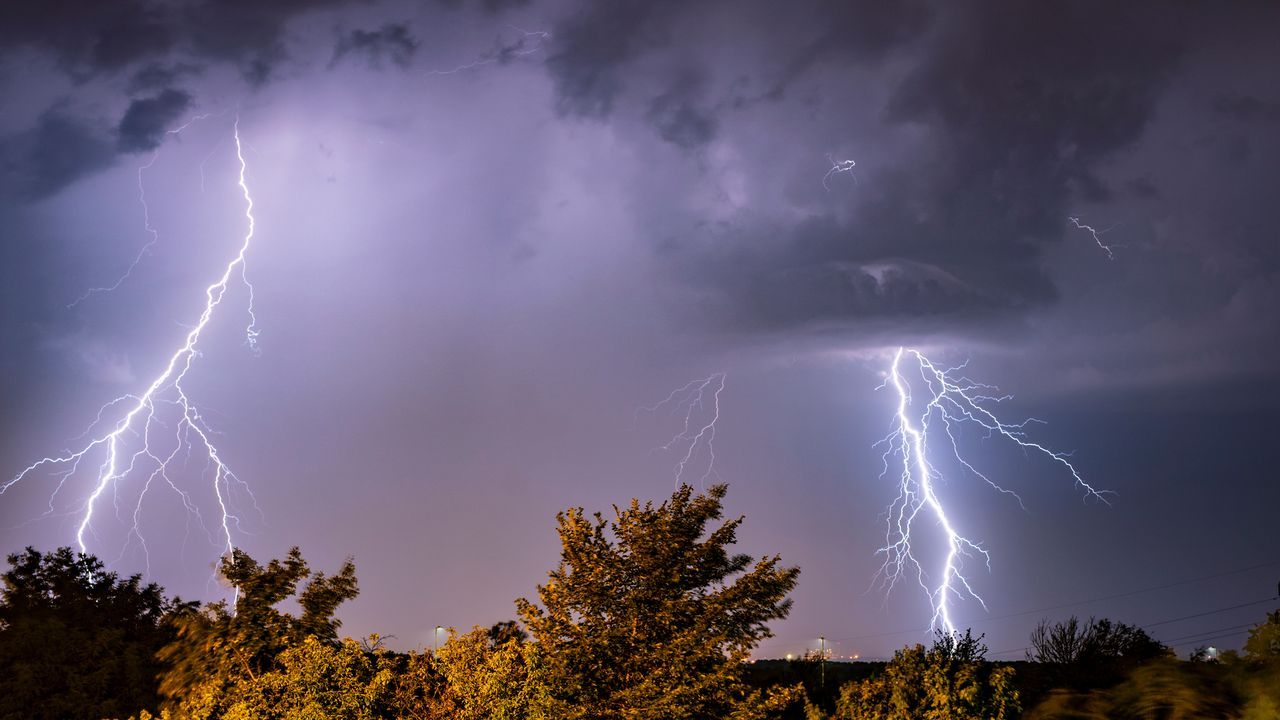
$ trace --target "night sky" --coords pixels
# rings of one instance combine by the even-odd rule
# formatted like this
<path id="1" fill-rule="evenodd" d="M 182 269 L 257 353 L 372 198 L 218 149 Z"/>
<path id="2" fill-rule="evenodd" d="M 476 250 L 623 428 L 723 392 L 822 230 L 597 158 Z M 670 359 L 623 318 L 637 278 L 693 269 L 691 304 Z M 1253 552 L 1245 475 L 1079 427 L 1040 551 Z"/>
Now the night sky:
<path id="1" fill-rule="evenodd" d="M 443 1 L 439 2 L 47 0 L 8 8 L 0 32 L 0 478 L 71 446 L 104 402 L 148 386 L 201 313 L 204 294 L 246 233 L 232 130 L 238 118 L 257 225 L 247 265 L 260 335 L 258 353 L 244 345 L 247 290 L 234 282 L 203 338 L 186 387 L 214 430 L 221 455 L 255 491 L 259 512 L 243 501 L 235 543 L 262 560 L 297 544 L 319 570 L 354 556 L 363 592 L 341 612 L 347 635 L 394 634 L 394 647 L 430 646 L 435 625 L 466 627 L 507 619 L 558 559 L 554 513 L 669 496 L 679 453 L 660 449 L 680 428 L 680 415 L 637 412 L 693 379 L 726 372 L 714 448 L 730 515 L 746 514 L 739 547 L 802 567 L 793 610 L 757 656 L 800 652 L 825 634 L 836 655 L 881 656 L 928 637 L 929 602 L 910 582 L 887 595 L 874 583 L 894 484 L 873 444 L 889 431 L 896 399 L 880 386 L 894 350 L 906 344 L 1013 394 L 1004 417 L 1036 416 L 1033 439 L 1063 451 L 1112 504 L 1088 500 L 1061 467 L 997 443 L 971 442 L 969 459 L 1026 505 L 955 472 L 940 486 L 965 534 L 991 552 L 991 568 L 970 567 L 988 608 L 962 602 L 954 612 L 1002 658 L 1019 658 L 1035 621 L 1078 613 L 1140 624 L 1184 653 L 1201 643 L 1233 648 L 1274 603 L 1280 572 L 1278 457 L 1280 250 L 1275 224 L 1280 187 L 1280 6 L 1271 3 L 1067 2 Z M 226 598 L 209 574 L 219 552 L 173 492 L 158 489 L 142 505 L 152 579 L 187 598 Z M 38 472 L 0 494 L 0 552 L 73 544 L 92 468 L 49 499 L 58 476 Z M 128 528 L 143 476 L 129 475 L 101 497 L 88 548 L 123 573 L 148 566 Z M 174 474 L 213 522 L 199 457 Z M 115 284 L 149 240 L 138 188 L 139 167 L 155 242 L 113 292 L 85 292 Z M 1100 230 L 1113 258 L 1068 217 Z M 834 160 L 857 166 L 828 176 Z"/>

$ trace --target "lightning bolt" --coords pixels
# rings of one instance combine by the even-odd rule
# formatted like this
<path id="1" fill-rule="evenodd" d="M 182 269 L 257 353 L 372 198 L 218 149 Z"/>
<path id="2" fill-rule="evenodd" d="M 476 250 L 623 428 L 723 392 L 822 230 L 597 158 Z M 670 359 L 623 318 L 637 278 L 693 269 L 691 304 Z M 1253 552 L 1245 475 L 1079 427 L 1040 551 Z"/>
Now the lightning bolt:
<path id="1" fill-rule="evenodd" d="M 1113 229 L 1114 226 L 1099 230 L 1080 222 L 1079 218 L 1071 215 L 1067 220 L 1078 229 L 1083 230 L 1089 233 L 1099 248 L 1103 250 L 1109 259 L 1114 259 L 1113 248 L 1109 244 L 1104 243 L 1101 236 Z"/>
<path id="2" fill-rule="evenodd" d="M 965 560 L 980 559 L 990 570 L 990 555 L 980 544 L 963 536 L 937 490 L 944 476 L 931 459 L 930 437 L 965 470 L 995 489 L 1019 499 L 1016 494 L 999 486 L 962 456 L 956 432 L 961 425 L 974 425 L 988 438 L 1002 438 L 1030 454 L 1041 455 L 1067 472 L 1088 497 L 1107 502 L 1105 494 L 1085 481 L 1066 455 L 1027 438 L 1026 427 L 1040 421 L 1030 419 L 1014 423 L 1001 421 L 991 407 L 1012 397 L 989 385 L 975 382 L 958 374 L 965 367 L 942 368 L 914 349 L 898 348 L 882 388 L 890 387 L 898 398 L 891 433 L 875 445 L 885 445 L 883 478 L 892 465 L 900 465 L 897 497 L 889 507 L 886 520 L 886 544 L 877 552 L 886 556 L 878 575 L 890 591 L 904 577 L 913 573 L 933 606 L 930 626 L 954 634 L 957 630 L 951 611 L 951 602 L 971 597 L 986 609 L 986 604 L 965 575 Z M 919 523 L 928 520 L 935 522 L 943 536 L 944 558 L 936 574 L 927 573 L 912 548 L 912 535 Z M 923 398 L 916 398 L 912 389 L 921 391 Z"/>
<path id="3" fill-rule="evenodd" d="M 693 463 L 704 469 L 698 479 L 698 483 L 705 483 L 706 479 L 715 475 L 715 447 L 716 425 L 720 418 L 720 398 L 725 386 L 727 375 L 723 372 L 716 372 L 704 378 L 692 381 L 674 390 L 660 402 L 640 408 L 636 411 L 653 414 L 667 408 L 672 416 L 682 416 L 682 429 L 658 449 L 680 455 L 673 469 L 674 482 L 677 487 L 683 483 L 685 474 Z M 705 456 L 705 465 L 694 462 Z"/>
<path id="4" fill-rule="evenodd" d="M 856 163 L 853 159 L 836 160 L 832 155 L 828 155 L 827 158 L 831 165 L 829 169 L 822 179 L 822 183 L 825 189 L 830 191 L 829 181 L 832 176 L 840 174 L 848 174 L 857 184 L 857 178 L 853 173 Z"/>
<path id="5" fill-rule="evenodd" d="M 126 281 L 159 239 L 158 231 L 151 225 L 150 210 L 146 197 L 144 181 L 144 172 L 152 167 L 159 157 L 162 145 L 156 149 L 148 161 L 137 168 L 138 200 L 142 210 L 144 228 L 149 238 L 141 247 L 122 275 L 110 286 L 88 288 L 83 294 L 65 307 L 72 309 L 93 296 L 102 293 L 110 293 L 117 289 Z M 178 128 L 166 131 L 166 136 L 178 136 L 189 127 L 195 123 L 213 116 L 213 113 L 206 113 L 192 118 Z"/>
<path id="6" fill-rule="evenodd" d="M 79 449 L 39 459 L 0 486 L 0 494 L 42 468 L 57 469 L 58 483 L 50 497 L 50 512 L 59 491 L 86 465 L 97 467 L 92 490 L 81 507 L 83 513 L 76 529 L 76 541 L 82 553 L 87 551 L 86 535 L 92 533 L 94 516 L 103 495 L 110 489 L 115 499 L 120 481 L 136 473 L 148 472 L 134 510 L 130 537 L 138 537 L 145 555 L 149 553 L 138 523 L 141 506 L 153 483 L 161 481 L 180 496 L 185 508 L 203 522 L 191 494 L 180 488 L 169 473 L 184 447 L 188 457 L 194 448 L 203 453 L 207 464 L 203 475 L 210 475 L 220 517 L 220 540 L 216 542 L 226 554 L 234 548 L 233 528 L 239 529 L 240 518 L 232 511 L 233 499 L 241 492 L 254 499 L 251 491 L 226 464 L 212 440 L 212 430 L 182 385 L 199 351 L 199 341 L 234 280 L 242 282 L 248 290 L 246 344 L 256 349 L 258 333 L 253 306 L 253 289 L 244 269 L 255 231 L 254 204 L 246 178 L 247 167 L 237 117 L 233 129 L 238 170 L 238 185 L 244 200 L 244 216 L 247 228 L 238 250 L 217 279 L 205 289 L 205 305 L 197 323 L 190 328 L 181 346 L 170 356 L 163 370 L 141 394 L 129 394 L 113 399 L 100 408 L 95 419 L 77 441 L 85 440 Z M 161 447 L 159 436 L 167 426 L 174 441 Z M 119 416 L 104 430 L 94 431 L 111 415 Z M 172 427 L 164 421 L 177 418 Z"/>
<path id="7" fill-rule="evenodd" d="M 451 69 L 440 69 L 429 71 L 427 75 L 452 75 L 490 64 L 510 62 L 514 58 L 530 55 L 541 51 L 544 44 L 550 40 L 551 33 L 543 31 L 530 31 L 510 24 L 511 29 L 516 31 L 518 35 L 515 40 L 506 43 L 499 38 L 497 48 L 483 54 L 473 61 L 459 65 Z"/>

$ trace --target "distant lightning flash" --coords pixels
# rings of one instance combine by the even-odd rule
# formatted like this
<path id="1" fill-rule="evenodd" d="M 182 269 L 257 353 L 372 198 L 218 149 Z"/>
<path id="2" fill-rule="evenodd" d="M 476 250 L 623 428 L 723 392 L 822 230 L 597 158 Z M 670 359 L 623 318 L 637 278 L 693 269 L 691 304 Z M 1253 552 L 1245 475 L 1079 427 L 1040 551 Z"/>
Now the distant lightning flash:
<path id="1" fill-rule="evenodd" d="M 141 394 L 124 395 L 106 403 L 81 439 L 88 438 L 86 445 L 62 455 L 45 457 L 31 464 L 0 487 L 0 494 L 44 466 L 56 467 L 59 480 L 50 498 L 50 511 L 56 496 L 80 470 L 82 463 L 94 463 L 101 457 L 92 491 L 79 509 L 83 511 L 75 536 L 81 553 L 87 551 L 86 535 L 92 533 L 95 511 L 103 494 L 110 490 L 115 498 L 120 480 L 132 474 L 146 474 L 133 515 L 134 524 L 129 538 L 138 537 L 145 555 L 148 551 L 138 523 L 140 506 L 152 484 L 159 480 L 180 496 L 187 511 L 200 517 L 191 495 L 179 487 L 169 472 L 184 447 L 189 455 L 194 446 L 206 456 L 206 475 L 212 470 L 212 488 L 218 507 L 222 551 L 229 552 L 235 548 L 231 530 L 239 527 L 239 517 L 231 510 L 235 495 L 242 492 L 252 499 L 252 493 L 226 464 L 210 437 L 213 433 L 182 385 L 198 353 L 199 339 L 224 298 L 233 278 L 244 284 L 248 292 L 247 308 L 249 321 L 245 331 L 246 343 L 255 349 L 258 335 L 253 306 L 253 289 L 245 273 L 246 257 L 255 234 L 254 204 L 246 178 L 247 168 L 237 118 L 233 132 L 238 163 L 238 185 L 244 200 L 244 216 L 247 228 L 237 254 L 228 262 L 219 278 L 205 289 L 206 301 L 198 322 L 190 328 L 182 345 L 171 355 L 163 370 Z M 105 433 L 93 434 L 104 418 L 123 408 L 128 408 Z M 166 427 L 174 441 L 161 441 L 159 437 Z"/>
<path id="2" fill-rule="evenodd" d="M 879 574 L 891 590 L 906 574 L 913 573 L 930 600 L 933 612 L 930 626 L 954 634 L 957 630 L 951 611 L 951 602 L 968 597 L 987 607 L 964 574 L 964 560 L 980 557 L 990 569 L 990 554 L 977 543 L 963 536 L 936 490 L 944 475 L 930 458 L 930 438 L 934 438 L 962 468 L 1002 493 L 1018 496 L 993 482 L 962 456 L 956 432 L 961 424 L 975 425 L 987 438 L 1000 437 L 1031 453 L 1042 455 L 1066 470 L 1086 495 L 1106 502 L 1105 493 L 1085 482 L 1067 455 L 1027 439 L 1026 429 L 1035 419 L 1009 424 L 998 418 L 990 407 L 1010 398 L 991 386 L 957 375 L 965 366 L 942 369 L 916 350 L 898 348 L 883 387 L 892 387 L 898 401 L 891 433 L 877 444 L 887 446 L 883 458 L 886 475 L 891 464 L 900 464 L 899 495 L 888 508 L 886 543 L 878 552 L 886 556 Z M 945 557 L 936 575 L 927 573 L 912 549 L 912 536 L 919 520 L 933 519 L 944 536 Z M 919 376 L 914 389 L 923 392 L 924 398 L 914 397 L 912 379 L 903 367 L 911 363 Z"/>
<path id="3" fill-rule="evenodd" d="M 504 64 L 516 58 L 530 55 L 540 52 L 551 37 L 550 32 L 540 31 L 531 31 L 511 25 L 510 28 L 519 34 L 514 41 L 507 42 L 499 40 L 497 47 L 474 60 L 449 69 L 439 69 L 428 71 L 427 75 L 451 75 L 460 73 L 490 64 Z"/>
<path id="4" fill-rule="evenodd" d="M 705 457 L 705 467 L 697 482 L 702 483 L 716 475 L 714 442 L 716 434 L 716 426 L 720 418 L 720 398 L 725 386 L 727 375 L 723 372 L 718 372 L 701 379 L 692 381 L 673 391 L 661 401 L 653 405 L 640 408 L 636 412 L 656 413 L 667 408 L 671 415 L 682 416 L 682 429 L 659 448 L 664 451 L 673 451 L 680 455 L 673 472 L 675 485 L 680 486 L 685 480 L 685 474 L 694 463 L 703 468 L 698 458 Z"/>
<path id="5" fill-rule="evenodd" d="M 144 228 L 149 238 L 141 247 L 132 261 L 112 285 L 100 287 L 92 287 L 66 306 L 69 310 L 98 294 L 113 292 L 126 282 L 143 259 L 159 240 L 158 230 L 151 225 L 150 209 L 147 202 L 144 181 L 144 173 L 152 167 L 159 157 L 161 150 L 158 146 L 147 162 L 137 168 L 138 201 L 142 210 Z M 192 118 L 178 128 L 166 131 L 165 136 L 177 136 L 195 123 L 213 116 L 213 113 L 206 113 Z"/>
<path id="6" fill-rule="evenodd" d="M 836 160 L 831 154 L 826 157 L 832 166 L 822 179 L 822 183 L 825 189 L 830 190 L 829 179 L 835 175 L 842 174 L 848 174 L 857 184 L 857 178 L 853 173 L 856 163 L 853 159 Z"/>
<path id="7" fill-rule="evenodd" d="M 1104 243 L 1101 236 L 1110 231 L 1114 226 L 1099 230 L 1085 224 L 1081 223 L 1078 217 L 1072 216 L 1067 219 L 1071 223 L 1077 228 L 1088 232 L 1092 237 L 1099 248 L 1103 250 L 1109 259 L 1114 259 L 1113 248 L 1109 244 Z"/>

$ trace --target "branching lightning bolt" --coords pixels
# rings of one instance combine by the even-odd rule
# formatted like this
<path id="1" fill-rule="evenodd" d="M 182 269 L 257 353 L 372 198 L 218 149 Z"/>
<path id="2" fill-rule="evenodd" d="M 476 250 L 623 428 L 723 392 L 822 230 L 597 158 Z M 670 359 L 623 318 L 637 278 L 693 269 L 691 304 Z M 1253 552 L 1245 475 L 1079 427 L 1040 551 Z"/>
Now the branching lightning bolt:
<path id="1" fill-rule="evenodd" d="M 147 202 L 144 181 L 144 173 L 154 165 L 160 154 L 160 147 L 156 148 L 148 161 L 137 169 L 138 200 L 143 214 L 143 223 L 148 239 L 141 247 L 132 261 L 112 285 L 100 287 L 91 287 L 76 299 L 67 305 L 68 309 L 74 308 L 94 295 L 111 292 L 117 289 L 126 281 L 159 239 L 159 232 L 151 225 L 150 210 Z M 180 127 L 166 131 L 165 136 L 178 136 L 194 123 L 212 117 L 212 113 L 206 113 L 192 118 Z"/>
<path id="2" fill-rule="evenodd" d="M 1077 228 L 1088 232 L 1091 236 L 1099 248 L 1103 250 L 1109 259 L 1114 259 L 1113 248 L 1109 244 L 1104 243 L 1101 236 L 1113 229 L 1114 226 L 1099 230 L 1080 222 L 1079 218 L 1071 215 L 1067 220 Z"/>
<path id="3" fill-rule="evenodd" d="M 685 480 L 685 474 L 694 464 L 704 468 L 697 481 L 704 484 L 707 479 L 716 475 L 714 442 L 716 434 L 716 426 L 720 418 L 720 398 L 725 386 L 727 375 L 723 372 L 716 372 L 704 378 L 692 381 L 673 391 L 661 401 L 653 405 L 639 408 L 636 412 L 656 413 L 666 408 L 671 415 L 683 417 L 681 430 L 659 448 L 665 452 L 675 452 L 680 456 L 673 469 L 675 485 L 680 486 Z M 701 465 L 698 458 L 705 458 L 705 466 Z"/>
<path id="4" fill-rule="evenodd" d="M 857 184 L 857 179 L 853 172 L 857 162 L 851 159 L 837 160 L 831 154 L 826 157 L 832 166 L 822 179 L 822 183 L 825 189 L 830 190 L 829 180 L 832 176 L 840 174 L 848 174 Z"/>
<path id="5" fill-rule="evenodd" d="M 245 272 L 246 258 L 255 233 L 254 203 L 246 179 L 247 168 L 237 119 L 233 131 L 238 165 L 238 185 L 244 200 L 244 216 L 247 228 L 236 255 L 228 262 L 219 278 L 205 289 L 206 301 L 198 322 L 190 328 L 182 345 L 170 356 L 163 370 L 141 394 L 126 394 L 105 404 L 79 440 L 88 439 L 79 449 L 37 460 L 0 486 L 0 495 L 41 468 L 59 468 L 54 474 L 59 480 L 50 498 L 50 512 L 57 493 L 80 471 L 82 463 L 94 463 L 101 458 L 92 490 L 80 508 L 83 513 L 76 531 L 76 541 L 82 553 L 87 551 L 86 535 L 92 533 L 94 515 L 103 494 L 110 489 L 115 499 L 120 481 L 133 474 L 147 473 L 133 515 L 134 524 L 129 537 L 137 536 L 145 554 L 147 549 L 138 524 L 141 505 L 153 483 L 160 480 L 181 497 L 184 507 L 199 519 L 199 512 L 189 492 L 182 490 L 169 473 L 184 447 L 189 455 L 194 447 L 206 455 L 206 475 L 212 470 L 212 486 L 220 516 L 220 540 L 216 542 L 225 553 L 234 549 L 233 528 L 238 529 L 240 519 L 232 509 L 235 496 L 242 492 L 252 499 L 253 495 L 222 458 L 210 435 L 214 433 L 190 398 L 182 384 L 199 352 L 198 343 L 234 278 L 244 283 L 248 293 L 248 323 L 245 330 L 246 343 L 255 349 L 258 335 L 253 306 L 253 289 Z M 124 414 L 109 423 L 109 432 L 96 431 L 104 420 L 124 407 Z M 173 443 L 162 448 L 159 436 L 165 427 L 172 431 Z M 162 409 L 172 411 L 177 424 L 167 425 Z"/>
<path id="6" fill-rule="evenodd" d="M 1042 455 L 1066 470 L 1088 497 L 1106 501 L 1105 492 L 1097 489 L 1083 479 L 1067 455 L 1028 439 L 1026 428 L 1037 420 L 1007 423 L 997 417 L 990 407 L 1010 398 L 992 386 L 973 381 L 958 374 L 964 367 L 944 368 L 936 365 L 917 350 L 898 348 L 883 387 L 891 387 L 898 399 L 891 433 L 876 445 L 885 445 L 883 477 L 892 465 L 900 464 L 899 493 L 887 511 L 886 545 L 877 552 L 886 556 L 878 575 L 890 591 L 898 581 L 912 573 L 929 598 L 932 608 L 931 626 L 954 634 L 957 630 L 951 611 L 951 602 L 971 597 L 985 608 L 985 603 L 964 574 L 964 560 L 981 558 L 989 569 L 990 554 L 979 544 L 963 536 L 937 490 L 943 474 L 930 458 L 932 437 L 960 466 L 995 489 L 1017 498 L 1016 494 L 999 486 L 963 457 L 956 432 L 964 423 L 978 427 L 988 438 L 997 437 L 1009 441 L 1028 453 Z M 937 574 L 927 573 L 912 548 L 912 535 L 919 521 L 934 520 L 945 538 L 945 554 Z M 913 365 L 918 377 L 914 384 L 903 365 Z M 924 399 L 913 396 L 913 389 L 923 392 Z"/>

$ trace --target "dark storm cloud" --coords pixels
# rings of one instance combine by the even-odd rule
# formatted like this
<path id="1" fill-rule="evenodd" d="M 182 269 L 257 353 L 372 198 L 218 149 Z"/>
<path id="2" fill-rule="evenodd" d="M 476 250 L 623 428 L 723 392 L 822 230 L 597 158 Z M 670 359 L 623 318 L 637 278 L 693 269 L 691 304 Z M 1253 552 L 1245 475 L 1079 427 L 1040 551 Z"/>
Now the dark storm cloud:
<path id="1" fill-rule="evenodd" d="M 135 61 L 164 54 L 177 42 L 177 33 L 166 13 L 152 4 L 136 0 L 122 0 L 118 2 L 100 2 L 96 0 L 50 0 L 43 2 L 12 3 L 6 10 L 4 20 L 0 25 L 0 46 L 8 48 L 26 47 L 51 53 L 63 68 L 81 77 L 118 69 Z"/>
<path id="2" fill-rule="evenodd" d="M 389 23 L 376 30 L 355 29 L 340 37 L 334 51 L 331 66 L 338 64 L 347 56 L 354 53 L 363 56 L 372 68 L 381 68 L 384 61 L 389 60 L 401 68 L 407 68 L 419 44 L 405 23 Z"/>
<path id="3" fill-rule="evenodd" d="M 167 129 L 191 106 L 192 98 L 188 93 L 168 87 L 156 96 L 133 101 L 125 113 L 117 129 L 117 147 L 120 152 L 128 153 L 152 150 L 160 145 Z"/>
<path id="4" fill-rule="evenodd" d="M 87 173 L 110 166 L 112 146 L 95 127 L 117 125 L 116 151 L 126 153 L 155 149 L 167 128 L 195 102 L 190 92 L 172 89 L 179 81 L 198 75 L 215 64 L 235 66 L 250 85 L 262 85 L 274 76 L 279 65 L 287 59 L 285 32 L 289 21 L 313 11 L 366 4 L 363 0 L 199 0 L 193 3 L 154 3 L 141 1 L 55 0 L 15 4 L 0 23 L 0 57 L 21 48 L 51 56 L 59 69 L 81 84 L 99 77 L 128 73 L 128 93 L 154 93 L 149 97 L 133 100 L 118 121 L 113 117 L 79 117 L 64 103 L 51 108 L 29 132 L 15 134 L 3 140 L 5 183 L 17 183 L 15 195 L 37 199 L 53 193 Z M 338 55 L 359 51 L 375 62 L 384 57 L 403 66 L 417 45 L 404 26 L 388 25 L 377 31 L 358 31 L 344 37 Z"/>
<path id="5" fill-rule="evenodd" d="M 457 10 L 470 4 L 477 6 L 485 13 L 489 15 L 495 15 L 510 10 L 525 7 L 531 5 L 531 0 L 477 0 L 473 4 L 466 0 L 435 0 L 435 3 L 451 10 Z"/>
<path id="6" fill-rule="evenodd" d="M 1248 122 L 1253 121 L 1259 121 L 1271 123 L 1280 122 L 1280 102 L 1263 100 L 1249 95 L 1223 93 L 1216 96 L 1213 100 L 1213 107 L 1216 112 L 1231 119 Z"/>
<path id="7" fill-rule="evenodd" d="M 171 63 L 152 62 L 137 70 L 130 79 L 129 88 L 131 92 L 138 93 L 158 90 L 175 85 L 181 80 L 200 74 L 202 68 L 192 63 L 179 62 Z"/>
<path id="8" fill-rule="evenodd" d="M 976 320 L 1002 314 L 1018 315 L 1054 300 L 1058 295 L 1041 261 L 1044 245 L 1061 239 L 1072 202 L 1104 200 L 1114 192 L 1095 175 L 1100 163 L 1138 140 L 1178 59 L 1176 18 L 1160 9 L 1112 8 L 1105 23 L 1098 23 L 1097 8 L 1076 4 L 971 3 L 936 20 L 934 31 L 915 53 L 911 70 L 892 93 L 881 118 L 888 126 L 904 125 L 928 131 L 924 157 L 873 179 L 874 187 L 860 191 L 849 219 L 822 218 L 793 227 L 772 227 L 765 238 L 758 228 L 744 224 L 718 230 L 700 258 L 677 257 L 691 281 L 718 294 L 733 325 L 779 327 L 929 315 Z"/>
<path id="9" fill-rule="evenodd" d="M 646 52 L 670 44 L 670 32 L 676 24 L 695 25 L 708 37 L 708 44 L 733 42 L 732 38 L 715 37 L 717 22 L 706 11 L 752 12 L 766 22 L 793 15 L 811 19 L 819 29 L 811 37 L 798 41 L 782 37 L 764 51 L 777 57 L 782 69 L 771 79 L 769 89 L 761 96 L 736 98 L 739 105 L 764 99 L 779 100 L 790 82 L 820 62 L 835 58 L 864 62 L 882 59 L 890 50 L 919 36 L 928 26 L 932 15 L 927 4 L 916 1 L 883 3 L 870 0 L 821 2 L 786 6 L 770 3 L 674 2 L 642 0 L 588 5 L 584 10 L 567 18 L 554 33 L 557 50 L 546 62 L 557 91 L 557 109 L 564 115 L 601 118 L 610 114 L 620 93 L 627 86 L 628 65 Z"/>
<path id="10" fill-rule="evenodd" d="M 0 162 L 3 168 L 3 184 L 6 192 L 31 200 L 38 200 L 48 196 L 87 174 L 111 166 L 116 151 L 107 133 L 72 115 L 59 105 L 41 114 L 34 128 L 0 140 Z"/>
<path id="11" fill-rule="evenodd" d="M 207 0 L 185 5 L 148 3 L 137 0 L 102 2 L 95 0 L 52 0 L 48 2 L 20 3 L 9 9 L 0 28 L 0 44 L 7 48 L 24 47 L 53 54 L 60 66 L 81 80 L 105 72 L 114 72 L 141 61 L 158 66 L 177 52 L 188 61 L 202 64 L 226 62 L 237 66 L 248 81 L 258 85 L 269 79 L 278 64 L 287 58 L 284 42 L 284 29 L 290 20 L 305 13 L 347 5 L 364 4 L 359 0 Z"/>
<path id="12" fill-rule="evenodd" d="M 673 264 L 686 282 L 713 293 L 709 320 L 728 323 L 734 329 L 771 331 L 870 322 L 883 319 L 918 321 L 921 326 L 979 318 L 1041 305 L 1056 299 L 1056 291 L 1046 274 L 1034 264 L 1035 252 L 1028 244 L 1009 244 L 999 252 L 987 253 L 978 247 L 988 239 L 955 233 L 939 238 L 946 229 L 930 221 L 907 216 L 907 208 L 895 200 L 863 208 L 870 217 L 855 225 L 820 216 L 790 227 L 767 224 L 738 224 L 712 232 L 704 244 L 673 251 Z M 911 187 L 903 181 L 897 185 L 905 192 Z"/>
<path id="13" fill-rule="evenodd" d="M 800 10 L 813 13 L 823 28 L 814 39 L 783 50 L 783 69 L 772 82 L 770 89 L 756 100 L 780 100 L 791 83 L 821 62 L 834 59 L 856 62 L 873 62 L 881 59 L 891 51 L 920 37 L 930 26 L 934 14 L 930 4 L 916 0 L 888 3 L 865 0 L 842 1 L 834 0 L 815 4 Z M 753 98 L 740 98 L 739 102 L 750 102 Z"/>
<path id="14" fill-rule="evenodd" d="M 646 118 L 655 128 L 663 139 L 686 150 L 703 146 L 714 138 L 717 126 L 716 118 L 700 107 L 702 82 L 695 77 L 686 77 L 675 84 L 672 89 L 653 98 L 649 104 Z"/>
<path id="15" fill-rule="evenodd" d="M 480 5 L 483 10 L 490 14 L 497 14 L 512 9 L 524 7 L 530 4 L 530 0 L 480 0 Z"/>
<path id="16" fill-rule="evenodd" d="M 564 115 L 602 118 L 609 115 L 624 84 L 623 71 L 627 63 L 640 53 L 661 43 L 661 30 L 669 16 L 681 8 L 681 4 L 670 0 L 625 0 L 614 3 L 594 3 L 565 21 L 554 33 L 557 51 L 547 59 L 547 67 L 557 90 L 556 110 Z"/>
<path id="17" fill-rule="evenodd" d="M 268 3 L 257 0 L 208 0 L 187 9 L 180 17 L 181 25 L 190 31 L 189 42 L 196 56 L 209 61 L 226 62 L 236 65 L 247 82 L 259 86 L 272 78 L 277 66 L 288 58 L 284 43 L 284 30 L 288 21 L 304 13 L 351 4 L 360 4 L 359 0 L 274 0 Z"/>

